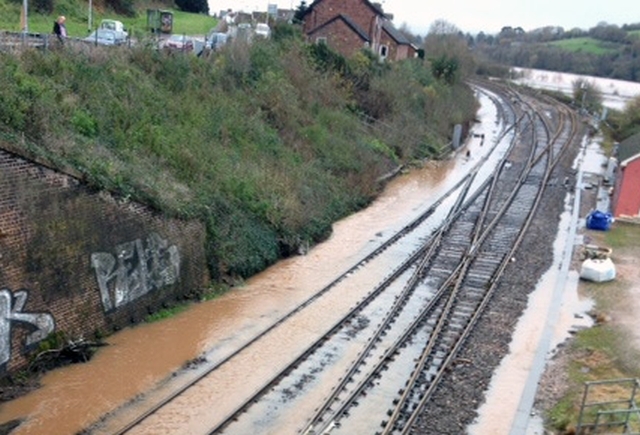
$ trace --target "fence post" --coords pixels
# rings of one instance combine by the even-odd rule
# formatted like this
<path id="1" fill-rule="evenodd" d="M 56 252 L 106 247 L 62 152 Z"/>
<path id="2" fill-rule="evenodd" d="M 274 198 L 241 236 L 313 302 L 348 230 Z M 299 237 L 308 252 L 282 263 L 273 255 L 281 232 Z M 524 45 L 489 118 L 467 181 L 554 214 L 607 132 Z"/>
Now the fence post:
<path id="1" fill-rule="evenodd" d="M 590 384 L 587 382 L 586 384 L 585 382 L 585 387 L 582 400 L 579 417 L 578 416 L 577 429 L 577 435 L 581 433 L 582 420 L 585 407 L 586 399 L 588 395 L 588 392 Z"/>
<path id="2" fill-rule="evenodd" d="M 629 410 L 634 409 L 637 411 L 635 403 L 635 396 L 637 391 L 638 383 L 638 379 L 635 379 L 630 400 L 629 405 Z M 629 422 L 631 414 L 631 412 L 628 412 L 625 421 L 624 430 L 625 432 L 629 430 Z"/>

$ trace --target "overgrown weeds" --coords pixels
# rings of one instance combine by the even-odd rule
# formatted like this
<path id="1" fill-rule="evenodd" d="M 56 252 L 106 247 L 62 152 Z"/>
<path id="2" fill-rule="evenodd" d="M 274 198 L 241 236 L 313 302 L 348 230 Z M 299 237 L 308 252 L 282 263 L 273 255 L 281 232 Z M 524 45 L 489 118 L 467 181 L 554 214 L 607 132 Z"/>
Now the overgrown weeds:
<path id="1" fill-rule="evenodd" d="M 617 279 L 603 283 L 581 282 L 581 292 L 595 301 L 595 307 L 592 314 L 596 322 L 595 326 L 579 331 L 569 344 L 567 352 L 567 364 L 568 384 L 561 399 L 546 414 L 548 426 L 561 434 L 572 433 L 578 420 L 585 382 L 602 381 L 614 379 L 640 378 L 640 349 L 637 334 L 631 333 L 638 323 L 627 320 L 638 316 L 632 312 L 638 289 L 634 276 L 639 249 L 640 235 L 640 227 L 616 222 L 608 232 L 589 231 L 590 243 L 613 248 L 612 258 L 617 268 Z M 598 391 L 597 397 L 589 400 L 603 403 L 613 400 L 619 400 L 620 390 L 613 388 L 604 388 Z M 621 404 L 617 409 L 625 407 Z"/>
<path id="2" fill-rule="evenodd" d="M 208 230 L 207 253 L 212 277 L 250 276 L 279 259 L 327 237 L 334 221 L 368 204 L 379 190 L 376 180 L 400 164 L 426 158 L 449 143 L 453 124 L 470 122 L 476 110 L 472 92 L 462 84 L 442 84 L 431 77 L 428 66 L 418 59 L 383 66 L 369 54 L 347 60 L 332 52 L 305 45 L 294 26 L 291 31 L 276 30 L 273 40 L 228 46 L 226 50 L 203 57 L 163 53 L 149 48 L 79 51 L 70 49 L 51 52 L 27 51 L 19 55 L 0 54 L 0 129 L 5 139 L 57 165 L 74 167 L 95 188 L 106 189 L 151 205 L 172 216 L 204 221 Z"/>

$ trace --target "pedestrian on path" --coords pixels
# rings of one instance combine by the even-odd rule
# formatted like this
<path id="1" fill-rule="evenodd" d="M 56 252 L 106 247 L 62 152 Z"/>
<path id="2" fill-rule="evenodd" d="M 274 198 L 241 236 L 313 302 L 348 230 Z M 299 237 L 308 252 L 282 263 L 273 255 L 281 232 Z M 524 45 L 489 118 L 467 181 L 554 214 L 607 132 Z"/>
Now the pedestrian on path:
<path id="1" fill-rule="evenodd" d="M 55 34 L 61 44 L 65 44 L 64 43 L 65 38 L 66 40 L 67 34 L 65 23 L 66 19 L 65 16 L 59 16 L 57 20 L 54 23 L 53 29 L 53 33 Z"/>

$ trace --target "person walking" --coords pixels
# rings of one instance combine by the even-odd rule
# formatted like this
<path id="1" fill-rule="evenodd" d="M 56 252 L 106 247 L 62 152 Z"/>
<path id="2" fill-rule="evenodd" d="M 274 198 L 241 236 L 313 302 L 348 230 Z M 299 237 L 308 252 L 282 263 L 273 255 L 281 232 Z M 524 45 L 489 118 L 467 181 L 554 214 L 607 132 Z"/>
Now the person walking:
<path id="1" fill-rule="evenodd" d="M 59 16 L 57 20 L 54 23 L 53 29 L 53 33 L 55 34 L 61 44 L 65 44 L 64 43 L 65 38 L 66 40 L 67 34 L 65 23 L 66 19 L 65 16 Z"/>

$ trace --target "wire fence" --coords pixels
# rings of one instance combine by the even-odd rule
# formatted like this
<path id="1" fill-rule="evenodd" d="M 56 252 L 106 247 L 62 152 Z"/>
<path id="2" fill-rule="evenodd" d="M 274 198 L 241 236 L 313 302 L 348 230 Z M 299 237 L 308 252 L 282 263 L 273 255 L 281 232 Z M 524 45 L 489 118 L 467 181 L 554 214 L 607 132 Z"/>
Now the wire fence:
<path id="1" fill-rule="evenodd" d="M 67 48 L 78 50 L 82 50 L 93 47 L 101 47 L 114 48 L 100 43 L 97 38 L 97 33 L 95 39 L 88 37 L 84 38 L 68 37 L 61 39 L 54 34 L 20 32 L 0 31 L 0 51 L 5 52 L 20 52 L 34 49 L 46 51 Z M 138 41 L 129 38 L 113 45 L 123 47 L 131 47 L 135 45 L 148 44 L 152 46 L 160 47 L 161 38 L 153 37 Z"/>

